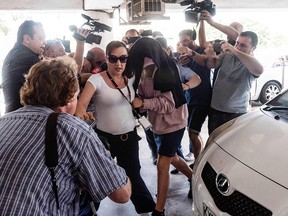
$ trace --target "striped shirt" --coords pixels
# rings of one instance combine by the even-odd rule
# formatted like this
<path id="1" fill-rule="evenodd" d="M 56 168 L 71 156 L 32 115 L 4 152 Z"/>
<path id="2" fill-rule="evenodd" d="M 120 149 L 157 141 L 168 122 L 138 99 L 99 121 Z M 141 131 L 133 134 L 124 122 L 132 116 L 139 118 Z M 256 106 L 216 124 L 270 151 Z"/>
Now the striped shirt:
<path id="1" fill-rule="evenodd" d="M 45 155 L 44 153 L 45 145 L 44 139 L 45 135 L 45 127 L 48 115 L 53 111 L 45 107 L 28 106 L 7 114 L 0 118 L 0 215 L 10 216 L 25 215 L 57 215 L 57 209 L 49 171 L 44 163 Z M 105 149 L 93 129 L 81 120 L 66 113 L 61 113 L 58 118 L 57 125 L 58 165 L 55 171 L 57 181 L 61 215 L 78 215 L 79 209 L 79 187 L 85 188 L 90 194 L 94 202 L 98 202 L 114 191 L 127 183 L 127 177 L 124 170 L 116 165 L 109 154 Z"/>

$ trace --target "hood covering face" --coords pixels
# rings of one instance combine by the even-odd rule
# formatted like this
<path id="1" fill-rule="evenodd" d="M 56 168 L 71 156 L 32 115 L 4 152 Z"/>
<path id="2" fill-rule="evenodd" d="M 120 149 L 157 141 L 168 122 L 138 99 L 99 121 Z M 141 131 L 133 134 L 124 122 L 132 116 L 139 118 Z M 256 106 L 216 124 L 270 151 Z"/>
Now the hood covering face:
<path id="1" fill-rule="evenodd" d="M 144 37 L 137 40 L 130 49 L 129 52 L 128 59 L 124 73 L 127 77 L 132 78 L 135 74 L 135 80 L 134 87 L 137 91 L 138 86 L 144 66 L 145 57 L 152 59 L 158 69 L 156 71 L 154 77 L 154 90 L 158 90 L 162 92 L 166 92 L 171 91 L 175 102 L 175 107 L 177 108 L 186 103 L 181 83 L 178 69 L 174 61 L 163 49 L 159 42 L 154 39 L 146 37 Z"/>

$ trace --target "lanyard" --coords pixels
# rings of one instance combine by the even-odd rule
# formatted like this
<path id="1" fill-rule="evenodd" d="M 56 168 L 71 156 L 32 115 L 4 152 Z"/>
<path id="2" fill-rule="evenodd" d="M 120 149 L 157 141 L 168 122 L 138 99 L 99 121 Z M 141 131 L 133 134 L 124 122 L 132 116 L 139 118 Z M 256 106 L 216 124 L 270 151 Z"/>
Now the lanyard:
<path id="1" fill-rule="evenodd" d="M 124 77 L 124 81 L 128 90 L 129 100 L 124 93 L 122 91 L 117 84 L 113 79 L 107 70 L 107 75 L 113 84 L 119 91 L 130 104 L 131 104 L 131 92 L 129 87 L 128 84 L 127 80 L 126 80 L 124 76 L 123 79 Z"/>
<path id="2" fill-rule="evenodd" d="M 129 100 L 126 96 L 122 91 L 117 84 L 113 79 L 107 70 L 107 75 L 111 81 L 114 85 L 119 91 L 128 102 L 131 105 L 133 113 L 134 113 L 137 118 L 140 118 L 141 117 L 138 110 L 134 109 L 132 104 L 131 101 L 131 92 L 129 87 L 128 84 L 127 80 L 124 77 L 124 81 L 128 90 L 129 98 Z"/>

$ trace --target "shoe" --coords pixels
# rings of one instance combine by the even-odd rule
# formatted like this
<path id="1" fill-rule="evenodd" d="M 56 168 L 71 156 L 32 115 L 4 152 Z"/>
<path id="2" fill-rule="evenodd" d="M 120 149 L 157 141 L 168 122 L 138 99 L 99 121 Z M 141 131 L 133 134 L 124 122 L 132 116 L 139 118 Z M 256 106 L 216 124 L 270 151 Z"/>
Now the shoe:
<path id="1" fill-rule="evenodd" d="M 169 172 L 172 174 L 178 174 L 180 172 L 176 169 L 174 169 Z"/>
<path id="2" fill-rule="evenodd" d="M 192 152 L 190 152 L 184 157 L 185 161 L 194 161 L 195 160 L 194 155 Z"/>
<path id="3" fill-rule="evenodd" d="M 164 212 L 165 210 L 164 208 L 163 212 L 160 212 L 156 210 L 153 210 L 152 214 L 150 215 L 153 216 L 165 216 Z"/>
<path id="4" fill-rule="evenodd" d="M 192 187 L 191 180 L 187 180 L 189 181 L 189 190 L 188 195 L 187 195 L 189 199 L 192 199 Z"/>
<path id="5" fill-rule="evenodd" d="M 195 163 L 193 163 L 188 166 L 193 170 L 194 164 Z"/>

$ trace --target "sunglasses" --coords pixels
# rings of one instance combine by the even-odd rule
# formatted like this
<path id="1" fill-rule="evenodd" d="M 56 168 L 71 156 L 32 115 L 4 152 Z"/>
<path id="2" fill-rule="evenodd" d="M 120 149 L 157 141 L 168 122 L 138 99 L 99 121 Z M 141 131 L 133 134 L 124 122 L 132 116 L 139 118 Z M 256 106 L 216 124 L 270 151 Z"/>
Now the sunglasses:
<path id="1" fill-rule="evenodd" d="M 128 58 L 128 56 L 126 55 L 122 55 L 118 57 L 113 55 L 109 55 L 111 56 L 108 56 L 108 61 L 111 63 L 116 63 L 118 60 L 122 63 L 126 63 Z"/>

